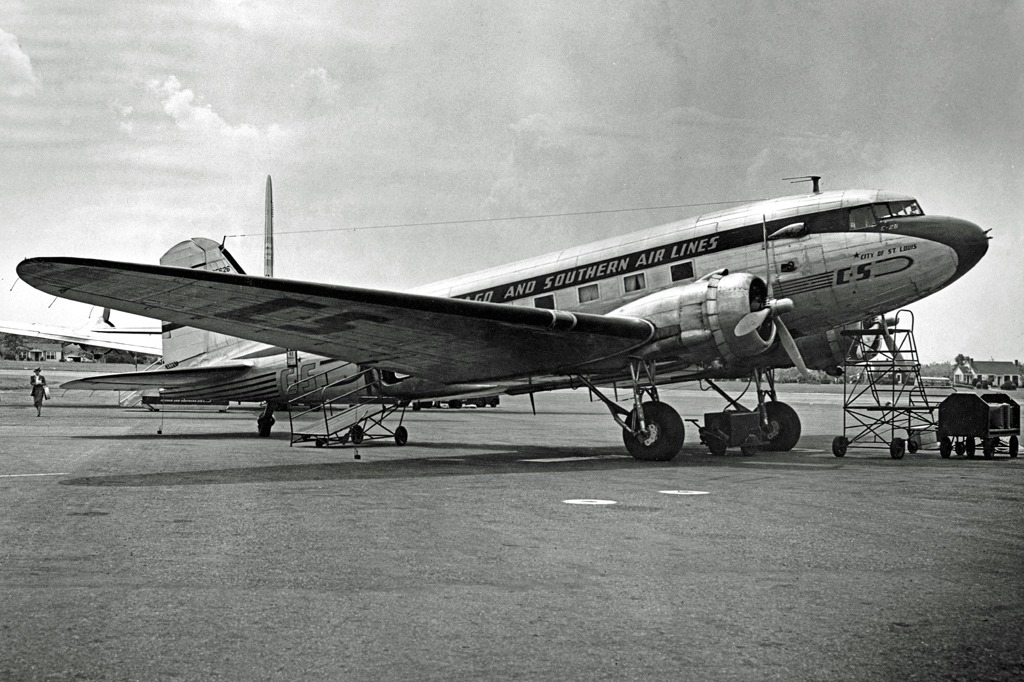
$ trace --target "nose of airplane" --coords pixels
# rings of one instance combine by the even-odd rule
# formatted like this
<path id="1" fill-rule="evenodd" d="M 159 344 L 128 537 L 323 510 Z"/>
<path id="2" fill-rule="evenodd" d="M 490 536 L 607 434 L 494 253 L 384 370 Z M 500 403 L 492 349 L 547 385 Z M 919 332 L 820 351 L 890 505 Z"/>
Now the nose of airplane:
<path id="1" fill-rule="evenodd" d="M 985 231 L 977 225 L 971 222 L 955 218 L 946 218 L 933 228 L 931 238 L 947 245 L 955 251 L 957 258 L 957 266 L 954 274 L 947 284 L 960 278 L 976 265 L 987 252 L 990 239 Z"/>

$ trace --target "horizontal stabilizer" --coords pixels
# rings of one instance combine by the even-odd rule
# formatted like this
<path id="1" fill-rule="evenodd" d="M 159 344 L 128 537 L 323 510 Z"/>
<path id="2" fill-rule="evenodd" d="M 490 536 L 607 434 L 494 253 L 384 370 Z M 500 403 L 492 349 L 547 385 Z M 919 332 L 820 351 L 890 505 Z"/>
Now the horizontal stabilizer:
<path id="1" fill-rule="evenodd" d="M 127 391 L 160 388 L 184 388 L 206 386 L 236 379 L 250 370 L 250 365 L 238 363 L 202 367 L 120 373 L 93 376 L 60 384 L 60 389 L 111 390 Z"/>

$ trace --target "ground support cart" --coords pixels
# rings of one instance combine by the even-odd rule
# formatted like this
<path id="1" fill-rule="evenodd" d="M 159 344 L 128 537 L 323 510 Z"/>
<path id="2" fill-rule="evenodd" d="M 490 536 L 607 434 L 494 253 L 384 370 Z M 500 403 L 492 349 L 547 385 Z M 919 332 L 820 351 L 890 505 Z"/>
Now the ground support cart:
<path id="1" fill-rule="evenodd" d="M 761 419 L 758 411 L 723 411 L 725 412 L 705 413 L 703 426 L 699 425 L 696 420 L 688 420 L 697 427 L 701 443 L 707 446 L 712 454 L 718 456 L 724 455 L 729 447 L 739 447 L 744 456 L 754 456 L 761 445 Z"/>
<path id="2" fill-rule="evenodd" d="M 701 443 L 707 446 L 712 455 L 724 455 L 729 447 L 738 447 L 744 456 L 753 456 L 760 450 L 789 450 L 799 437 L 799 419 L 789 406 L 777 401 L 773 371 L 753 370 L 750 379 L 756 388 L 758 408 L 749 409 L 730 396 L 712 380 L 706 379 L 702 382 L 715 391 L 729 404 L 729 408 L 721 412 L 705 413 L 703 427 L 696 419 L 687 420 L 697 428 Z M 792 442 L 782 447 L 773 444 L 772 439 L 779 436 L 781 422 L 788 423 L 787 431 L 792 434 Z"/>
<path id="3" fill-rule="evenodd" d="M 936 433 L 935 413 L 938 401 L 921 382 L 920 367 L 913 331 L 913 313 L 903 309 L 897 313 L 891 327 L 881 318 L 865 329 L 842 331 L 843 335 L 853 338 L 854 342 L 844 366 L 844 395 L 843 434 L 834 438 L 831 450 L 836 457 L 844 457 L 849 448 L 860 447 L 871 448 L 886 447 L 892 459 L 901 459 L 906 451 L 915 452 Z"/>
<path id="4" fill-rule="evenodd" d="M 1020 429 L 1020 409 L 1017 403 L 1006 395 L 1000 393 L 992 394 L 958 393 L 949 396 L 938 405 L 938 438 L 941 458 L 949 458 L 954 450 L 958 456 L 966 455 L 969 459 L 975 456 L 977 444 L 981 444 L 983 456 L 990 460 L 998 452 L 1005 451 L 1012 459 L 1018 456 Z"/>

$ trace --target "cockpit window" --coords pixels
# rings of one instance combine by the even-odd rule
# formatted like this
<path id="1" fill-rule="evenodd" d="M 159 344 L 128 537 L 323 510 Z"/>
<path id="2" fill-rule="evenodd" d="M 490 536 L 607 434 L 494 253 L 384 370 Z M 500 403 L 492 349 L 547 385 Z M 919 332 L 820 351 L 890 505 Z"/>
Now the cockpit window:
<path id="1" fill-rule="evenodd" d="M 873 205 L 874 210 L 877 220 L 883 220 L 892 217 L 911 216 L 924 215 L 915 199 L 909 201 L 895 201 L 884 203 L 878 203 Z"/>
<path id="2" fill-rule="evenodd" d="M 851 209 L 849 215 L 849 225 L 851 230 L 861 230 L 876 227 L 879 222 L 890 218 L 908 216 L 915 216 L 924 215 L 916 200 L 901 201 L 881 202 L 866 206 L 862 206 Z"/>
<path id="3" fill-rule="evenodd" d="M 876 226 L 876 221 L 871 206 L 863 206 L 850 209 L 850 230 L 860 230 Z"/>

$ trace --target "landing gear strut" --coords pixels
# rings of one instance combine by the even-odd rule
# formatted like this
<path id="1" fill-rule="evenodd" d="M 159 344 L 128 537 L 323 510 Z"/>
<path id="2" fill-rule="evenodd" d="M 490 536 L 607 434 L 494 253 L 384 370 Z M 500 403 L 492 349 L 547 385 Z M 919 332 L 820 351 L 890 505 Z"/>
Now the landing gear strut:
<path id="1" fill-rule="evenodd" d="M 588 387 L 609 409 L 613 418 L 623 429 L 623 441 L 628 452 L 636 459 L 646 461 L 670 461 L 677 455 L 683 444 L 685 433 L 683 421 L 676 410 L 659 400 L 655 378 L 655 368 L 653 362 L 632 359 L 630 365 L 634 407 L 629 412 L 607 397 L 585 377 L 579 377 Z M 644 396 L 651 398 L 645 402 Z"/>

